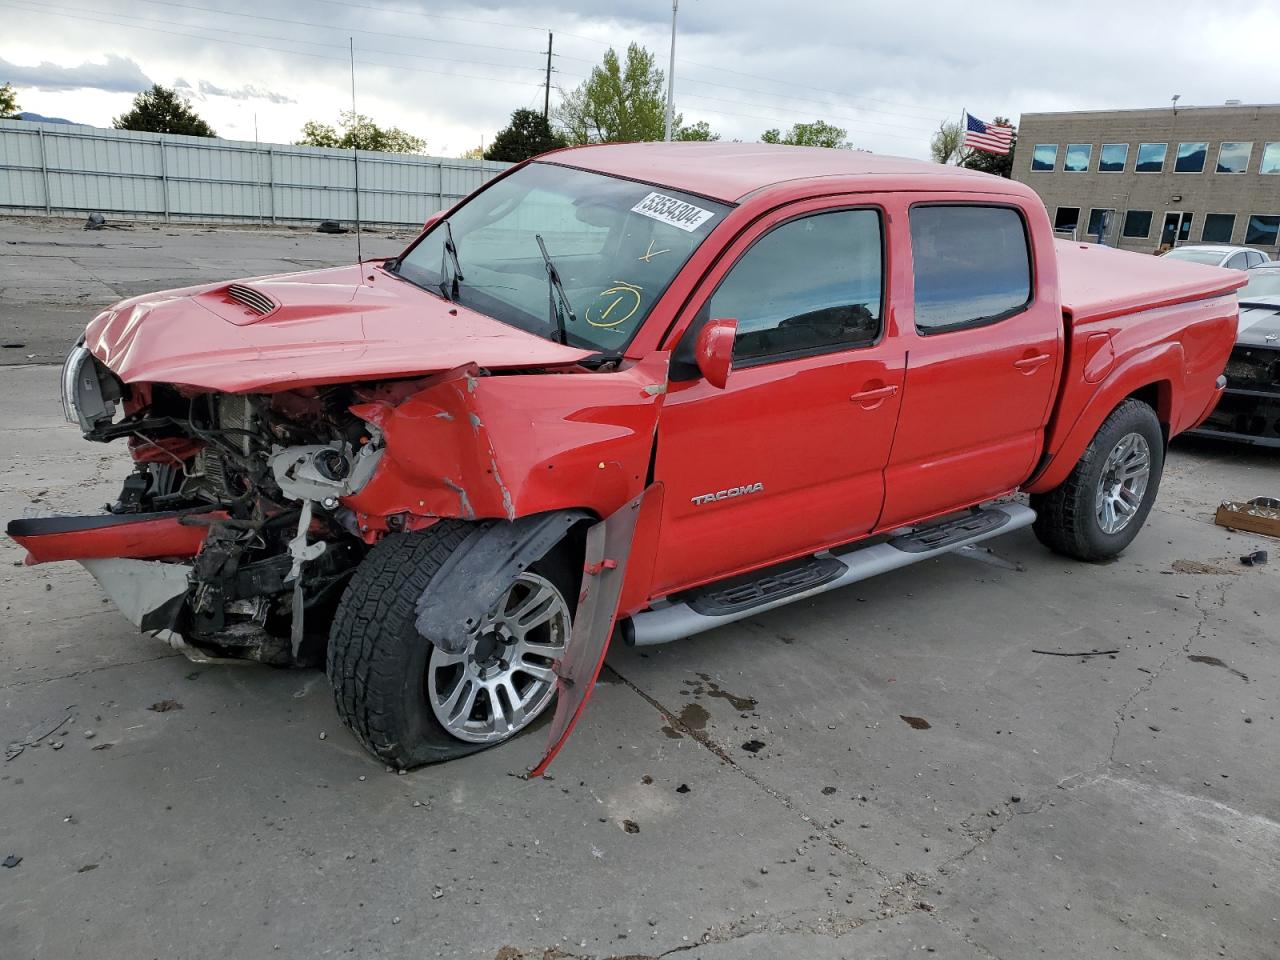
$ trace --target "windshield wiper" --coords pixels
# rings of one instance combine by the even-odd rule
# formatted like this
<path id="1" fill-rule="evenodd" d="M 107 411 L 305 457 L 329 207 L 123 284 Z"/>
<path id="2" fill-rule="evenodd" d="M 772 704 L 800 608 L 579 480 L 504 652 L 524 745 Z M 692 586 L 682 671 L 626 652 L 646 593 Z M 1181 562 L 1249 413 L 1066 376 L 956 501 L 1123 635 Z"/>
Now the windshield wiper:
<path id="1" fill-rule="evenodd" d="M 576 322 L 576 318 L 558 272 L 554 265 L 541 236 L 536 234 L 535 238 L 543 258 L 548 278 L 549 311 L 561 344 L 568 345 L 565 322 L 565 314 L 571 322 Z"/>
<path id="2" fill-rule="evenodd" d="M 449 220 L 445 218 L 442 222 L 445 232 L 445 241 L 443 245 L 442 262 L 445 255 L 449 257 L 452 263 L 452 276 L 447 290 L 443 276 L 439 285 L 443 296 L 452 301 L 457 301 L 459 294 L 459 283 L 465 279 L 462 273 L 459 259 Z M 443 261 L 441 273 L 443 274 Z"/>

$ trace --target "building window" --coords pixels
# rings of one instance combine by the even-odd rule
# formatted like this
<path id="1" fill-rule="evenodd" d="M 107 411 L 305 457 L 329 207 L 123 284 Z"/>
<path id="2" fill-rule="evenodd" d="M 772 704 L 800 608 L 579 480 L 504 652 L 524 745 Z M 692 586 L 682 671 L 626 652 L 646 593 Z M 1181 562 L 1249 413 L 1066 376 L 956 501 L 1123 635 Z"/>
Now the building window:
<path id="1" fill-rule="evenodd" d="M 1260 165 L 1259 172 L 1263 174 L 1280 174 L 1280 142 L 1270 142 L 1264 144 L 1264 148 Z"/>
<path id="2" fill-rule="evenodd" d="M 1126 142 L 1118 144 L 1103 144 L 1101 148 L 1099 167 L 1099 172 L 1123 172 L 1126 164 L 1129 146 Z"/>
<path id="3" fill-rule="evenodd" d="M 1234 229 L 1235 214 L 1210 213 L 1206 215 L 1201 238 L 1203 242 L 1224 243 L 1230 243 Z"/>
<path id="4" fill-rule="evenodd" d="M 1167 143 L 1139 143 L 1135 172 L 1147 172 L 1158 173 L 1162 172 L 1167 150 Z"/>
<path id="5" fill-rule="evenodd" d="M 1109 215 L 1113 212 L 1106 208 L 1092 208 L 1090 211 L 1087 232 L 1088 237 L 1098 237 L 1104 234 L 1112 219 Z"/>
<path id="6" fill-rule="evenodd" d="M 1091 158 L 1092 144 L 1068 144 L 1064 162 L 1064 172 L 1087 172 Z"/>
<path id="7" fill-rule="evenodd" d="M 1216 173 L 1242 174 L 1246 172 L 1251 156 L 1252 142 L 1222 142 L 1219 148 L 1216 169 Z"/>
<path id="8" fill-rule="evenodd" d="M 1055 231 L 1069 232 L 1074 234 L 1077 229 L 1080 215 L 1080 208 L 1062 206 L 1057 208 L 1054 226 Z"/>
<path id="9" fill-rule="evenodd" d="M 1280 216 L 1266 215 L 1251 215 L 1248 221 L 1244 243 L 1252 245 L 1276 246 L 1280 233 Z"/>
<path id="10" fill-rule="evenodd" d="M 1053 171 L 1056 165 L 1057 144 L 1038 144 L 1034 147 L 1031 167 L 1031 171 Z"/>
<path id="11" fill-rule="evenodd" d="M 1175 172 L 1188 173 L 1200 173 L 1204 171 L 1208 142 L 1185 142 L 1178 145 L 1175 163 Z"/>
<path id="12" fill-rule="evenodd" d="M 1149 237 L 1153 213 L 1151 211 L 1129 210 L 1125 216 L 1122 235 L 1127 238 L 1145 239 Z"/>

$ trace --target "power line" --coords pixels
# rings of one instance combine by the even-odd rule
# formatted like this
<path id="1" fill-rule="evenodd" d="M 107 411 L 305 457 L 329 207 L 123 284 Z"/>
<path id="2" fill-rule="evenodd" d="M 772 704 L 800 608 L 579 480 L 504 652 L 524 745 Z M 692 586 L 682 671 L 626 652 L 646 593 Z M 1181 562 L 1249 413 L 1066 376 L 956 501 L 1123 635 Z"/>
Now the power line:
<path id="1" fill-rule="evenodd" d="M 344 34 L 358 34 L 438 44 L 444 44 L 527 54 L 534 52 L 527 49 L 436 38 L 402 33 L 333 26 L 309 21 L 238 12 L 229 10 L 212 10 L 196 5 L 176 2 L 176 0 L 143 0 L 143 2 L 195 11 L 205 14 L 214 13 L 223 15 L 290 25 L 338 31 Z M 127 16 L 122 13 L 112 15 Z"/>
<path id="2" fill-rule="evenodd" d="M 255 49 L 265 50 L 297 56 L 343 62 L 346 58 L 211 36 L 206 33 L 191 33 L 156 27 L 151 27 L 81 14 L 59 13 L 43 4 L 35 8 L 23 5 L 20 0 L 0 0 L 0 5 L 28 12 L 45 14 L 71 20 L 99 23 L 164 34 L 202 41 L 215 42 Z M 436 70 L 372 60 L 356 60 L 357 64 L 451 77 L 525 86 L 530 85 L 529 81 L 499 77 L 475 75 L 443 70 Z M 289 38 L 267 37 L 263 39 L 279 39 L 285 42 L 314 44 L 310 41 L 300 41 Z M 415 56 L 388 51 L 375 51 L 397 56 Z M 239 36 L 247 35 L 219 29 L 217 32 L 230 33 Z M 493 64 L 508 70 L 512 65 L 502 64 Z M 539 90 L 543 86 L 540 81 L 534 84 Z M 474 63 L 474 61 L 448 61 L 446 62 Z M 442 58 L 418 57 L 422 59 L 437 60 Z M 329 47 L 341 45 L 313 44 Z"/>
<path id="3" fill-rule="evenodd" d="M 432 56 L 373 47 L 362 47 L 363 52 L 436 62 L 457 63 L 472 66 L 492 66 L 504 69 L 534 70 L 540 73 L 543 68 L 516 64 Z M 267 35 L 217 27 L 204 27 L 182 23 L 175 25 L 202 32 L 209 31 L 243 37 L 334 49 L 346 49 L 348 45 L 276 35 Z M 172 24 L 172 21 L 150 17 L 143 17 L 130 14 L 111 13 L 111 17 L 144 23 Z M 95 14 L 98 12 L 80 7 L 61 7 L 52 8 L 71 11 L 77 14 Z M 122 26 L 133 26 L 118 21 L 110 21 Z M 286 23 L 297 23 L 300 21 L 279 21 Z M 19 0 L 19 2 L 34 2 L 34 0 Z M 514 50 L 526 54 L 532 51 Z"/>

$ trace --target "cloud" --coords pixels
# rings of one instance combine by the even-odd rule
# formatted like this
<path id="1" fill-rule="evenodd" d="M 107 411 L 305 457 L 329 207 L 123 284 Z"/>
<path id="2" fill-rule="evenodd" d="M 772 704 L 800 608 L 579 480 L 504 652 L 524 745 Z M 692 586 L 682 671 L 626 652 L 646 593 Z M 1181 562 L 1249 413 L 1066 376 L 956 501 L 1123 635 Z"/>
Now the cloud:
<path id="1" fill-rule="evenodd" d="M 197 87 L 199 95 L 215 97 L 224 97 L 236 100 L 245 100 L 256 99 L 278 104 L 292 104 L 297 102 L 294 98 L 258 86 L 246 85 L 233 89 L 220 87 L 208 81 L 200 80 Z"/>
<path id="2" fill-rule="evenodd" d="M 85 62 L 77 66 L 65 66 L 45 61 L 36 66 L 23 66 L 0 59 L 0 82 L 12 82 L 17 88 L 26 87 L 48 91 L 63 91 L 83 89 L 95 89 L 110 92 L 134 93 L 151 87 L 153 83 L 133 59 L 107 53 L 104 63 Z"/>

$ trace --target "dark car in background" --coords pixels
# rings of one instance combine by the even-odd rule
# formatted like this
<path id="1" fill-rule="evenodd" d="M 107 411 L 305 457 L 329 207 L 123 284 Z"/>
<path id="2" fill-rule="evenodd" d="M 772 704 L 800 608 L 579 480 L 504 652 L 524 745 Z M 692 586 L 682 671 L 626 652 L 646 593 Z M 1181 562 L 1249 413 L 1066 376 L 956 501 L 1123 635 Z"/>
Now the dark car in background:
<path id="1" fill-rule="evenodd" d="M 1280 262 L 1268 262 L 1247 271 L 1250 282 L 1238 292 L 1240 307 L 1237 339 L 1226 368 L 1227 388 L 1220 402 L 1208 419 L 1191 433 L 1280 448 Z"/>

